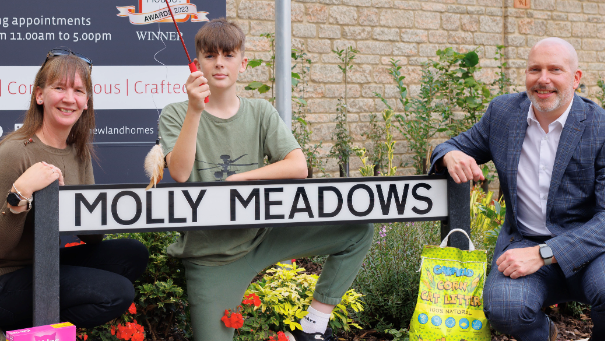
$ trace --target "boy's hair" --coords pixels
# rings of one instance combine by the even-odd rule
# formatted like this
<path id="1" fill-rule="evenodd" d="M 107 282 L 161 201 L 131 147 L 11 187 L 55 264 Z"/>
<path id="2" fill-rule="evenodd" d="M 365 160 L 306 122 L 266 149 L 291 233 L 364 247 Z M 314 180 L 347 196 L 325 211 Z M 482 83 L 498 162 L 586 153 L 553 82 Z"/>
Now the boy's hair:
<path id="1" fill-rule="evenodd" d="M 238 25 L 223 18 L 217 18 L 206 23 L 197 33 L 195 37 L 196 47 L 196 56 L 199 56 L 200 52 L 215 54 L 221 51 L 224 53 L 231 53 L 238 50 L 244 55 L 245 45 L 245 34 Z"/>

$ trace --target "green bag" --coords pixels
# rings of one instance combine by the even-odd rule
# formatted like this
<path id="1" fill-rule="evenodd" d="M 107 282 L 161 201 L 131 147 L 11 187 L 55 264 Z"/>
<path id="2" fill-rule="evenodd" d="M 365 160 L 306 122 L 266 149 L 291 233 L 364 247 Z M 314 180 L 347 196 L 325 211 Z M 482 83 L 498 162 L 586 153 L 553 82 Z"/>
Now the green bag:
<path id="1" fill-rule="evenodd" d="M 420 287 L 416 307 L 410 325 L 410 340 L 417 341 L 491 341 L 491 335 L 489 325 L 483 311 L 483 303 L 482 296 L 485 279 L 487 255 L 485 250 L 475 250 L 473 243 L 469 240 L 469 251 L 465 251 L 452 247 L 446 247 L 450 234 L 454 232 L 461 232 L 468 236 L 464 230 L 455 229 L 450 232 L 439 246 L 424 246 L 422 254 Z"/>

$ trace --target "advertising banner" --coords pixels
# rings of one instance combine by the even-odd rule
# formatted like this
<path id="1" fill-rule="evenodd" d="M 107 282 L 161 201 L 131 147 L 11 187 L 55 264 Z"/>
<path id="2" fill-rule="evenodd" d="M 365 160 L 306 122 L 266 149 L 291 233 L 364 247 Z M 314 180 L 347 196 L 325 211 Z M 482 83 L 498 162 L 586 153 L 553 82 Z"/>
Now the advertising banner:
<path id="1" fill-rule="evenodd" d="M 94 142 L 99 162 L 93 162 L 96 182 L 100 184 L 147 182 L 143 169 L 143 158 L 156 141 L 158 116 L 165 105 L 188 99 L 184 85 L 189 73 L 188 61 L 164 0 L 123 0 L 83 1 L 67 0 L 58 1 L 33 0 L 29 1 L 7 1 L 0 13 L 0 44 L 4 52 L 0 58 L 0 137 L 19 128 L 31 98 L 34 78 L 48 51 L 58 47 L 65 47 L 89 57 L 93 62 L 92 74 L 96 123 Z M 169 0 L 192 60 L 195 56 L 194 35 L 207 20 L 226 16 L 226 0 L 201 1 L 197 0 Z"/>

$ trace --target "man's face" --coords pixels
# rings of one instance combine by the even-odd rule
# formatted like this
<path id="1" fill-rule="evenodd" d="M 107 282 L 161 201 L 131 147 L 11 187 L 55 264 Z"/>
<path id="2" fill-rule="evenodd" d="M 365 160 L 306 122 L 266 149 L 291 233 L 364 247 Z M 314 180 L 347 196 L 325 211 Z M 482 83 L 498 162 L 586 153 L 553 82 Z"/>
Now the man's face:
<path id="1" fill-rule="evenodd" d="M 564 46 L 556 44 L 545 44 L 534 47 L 530 52 L 526 74 L 526 85 L 527 93 L 536 111 L 543 113 L 552 113 L 562 114 L 572 100 L 574 91 L 579 85 L 581 75 L 581 71 L 572 69 L 571 57 L 568 51 Z"/>
<path id="2" fill-rule="evenodd" d="M 203 73 L 204 77 L 208 79 L 208 85 L 216 89 L 219 88 L 227 89 L 234 85 L 237 81 L 238 73 L 246 71 L 247 62 L 247 58 L 238 50 L 228 53 L 220 52 L 215 54 L 203 52 L 200 52 L 196 60 L 198 67 Z"/>

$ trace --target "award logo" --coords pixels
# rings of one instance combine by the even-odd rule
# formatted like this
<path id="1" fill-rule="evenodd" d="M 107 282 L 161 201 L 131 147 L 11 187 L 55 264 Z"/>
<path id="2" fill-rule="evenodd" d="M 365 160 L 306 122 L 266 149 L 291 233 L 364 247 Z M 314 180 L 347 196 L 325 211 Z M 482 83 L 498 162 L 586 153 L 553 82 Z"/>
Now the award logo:
<path id="1" fill-rule="evenodd" d="M 129 6 L 115 7 L 119 10 L 118 17 L 128 17 L 132 25 L 143 25 L 155 23 L 172 23 L 170 13 L 164 0 L 139 0 L 139 12 L 136 12 L 135 6 Z M 202 11 L 198 11 L 195 4 L 190 3 L 190 0 L 168 0 L 173 13 L 177 22 L 187 22 L 191 17 L 191 22 L 197 22 L 210 21 L 207 17 L 208 12 Z"/>

